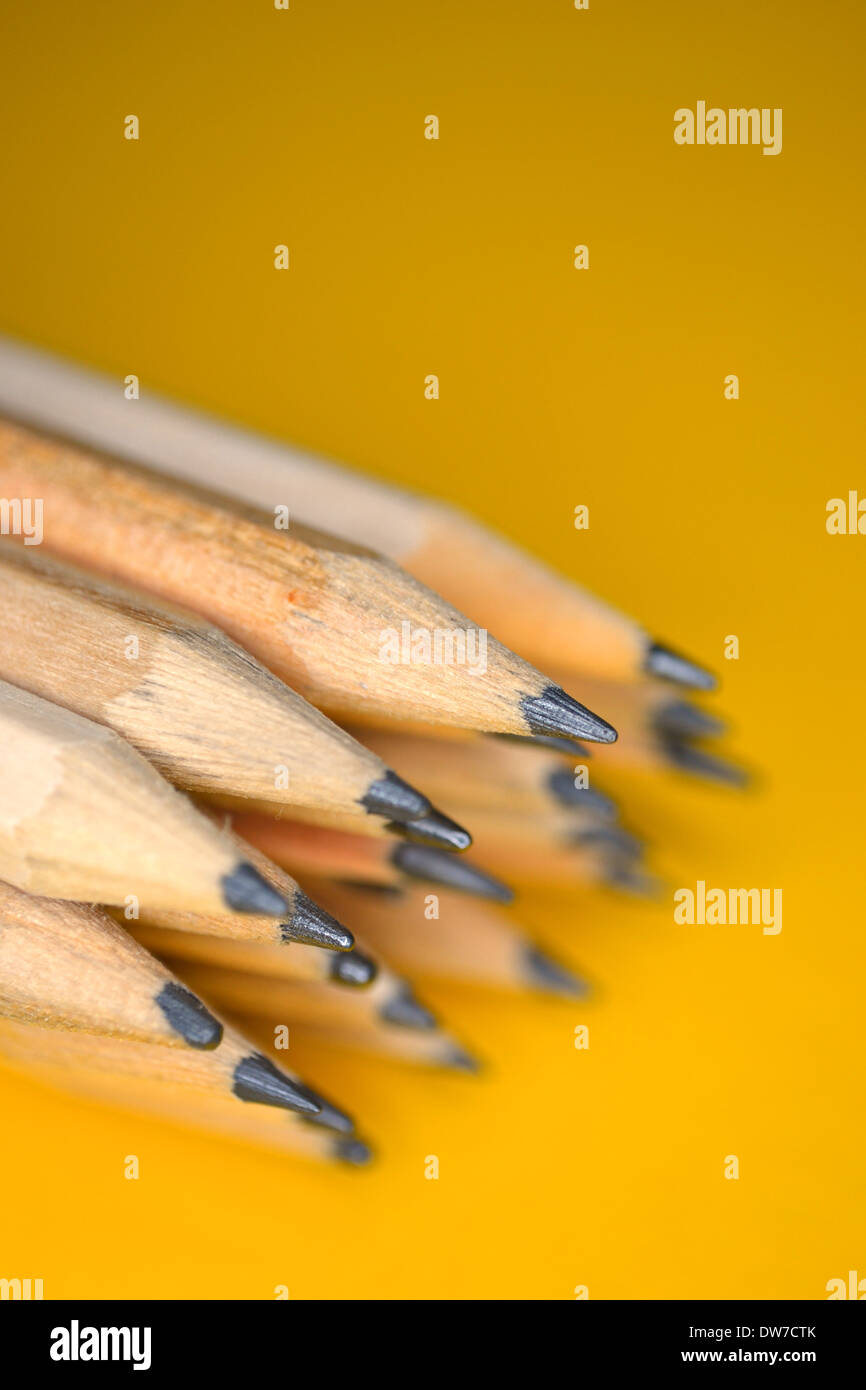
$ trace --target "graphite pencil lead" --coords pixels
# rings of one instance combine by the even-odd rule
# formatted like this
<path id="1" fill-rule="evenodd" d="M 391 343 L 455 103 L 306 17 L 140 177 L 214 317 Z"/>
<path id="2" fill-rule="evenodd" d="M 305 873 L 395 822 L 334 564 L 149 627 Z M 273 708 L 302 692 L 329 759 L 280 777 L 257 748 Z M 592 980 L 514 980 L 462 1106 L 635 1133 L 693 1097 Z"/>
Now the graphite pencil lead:
<path id="1" fill-rule="evenodd" d="M 657 708 L 654 717 L 655 726 L 663 733 L 682 737 L 717 737 L 725 732 L 726 726 L 721 719 L 683 700 L 673 700 Z"/>
<path id="2" fill-rule="evenodd" d="M 465 1049 L 453 1044 L 440 1058 L 441 1064 L 451 1069 L 460 1071 L 470 1074 L 479 1074 L 483 1069 L 482 1063 Z"/>
<path id="3" fill-rule="evenodd" d="M 575 739 L 569 739 L 558 737 L 539 735 L 528 735 L 504 733 L 490 735 L 490 736 L 533 747 L 541 747 L 564 753 L 570 756 L 578 755 L 587 758 L 592 756 L 590 749 Z"/>
<path id="4" fill-rule="evenodd" d="M 291 941 L 337 951 L 350 951 L 354 945 L 354 938 L 350 931 L 299 890 L 294 897 L 294 911 L 290 920 L 281 925 L 283 940 Z"/>
<path id="5" fill-rule="evenodd" d="M 404 986 L 379 1008 L 379 1016 L 385 1021 L 400 1026 L 423 1030 L 431 1030 L 437 1026 L 437 1021 L 434 1015 L 418 1001 L 408 984 Z"/>
<path id="6" fill-rule="evenodd" d="M 638 859 L 644 852 L 644 843 L 636 836 L 618 826 L 590 826 L 579 830 L 572 836 L 572 842 L 579 846 L 598 845 L 604 848 L 609 848 L 625 856 Z"/>
<path id="7" fill-rule="evenodd" d="M 193 993 L 178 983 L 169 981 L 156 997 L 156 1001 L 167 1021 L 189 1046 L 205 1050 L 211 1050 L 217 1047 L 223 1037 L 223 1026 Z"/>
<path id="8" fill-rule="evenodd" d="M 352 1138 L 350 1139 L 339 1139 L 334 1141 L 333 1149 L 334 1157 L 350 1166 L 361 1167 L 370 1163 L 374 1155 L 370 1146 L 360 1139 Z"/>
<path id="9" fill-rule="evenodd" d="M 536 946 L 527 946 L 523 953 L 524 965 L 531 983 L 542 988 L 547 992 L 573 997 L 581 997 L 586 995 L 587 989 L 586 983 Z"/>
<path id="10" fill-rule="evenodd" d="M 373 782 L 359 802 L 369 813 L 383 816 L 392 821 L 405 822 L 429 815 L 432 810 L 429 800 L 392 771 L 388 770 L 385 776 Z"/>
<path id="11" fill-rule="evenodd" d="M 504 903 L 513 901 L 513 891 L 504 883 L 460 858 L 425 845 L 404 844 L 395 847 L 390 856 L 393 865 L 411 877 L 435 883 L 474 895 Z"/>
<path id="12" fill-rule="evenodd" d="M 747 785 L 749 778 L 745 770 L 727 761 L 674 737 L 669 737 L 662 742 L 667 761 L 679 770 L 723 784 L 741 787 Z"/>
<path id="13" fill-rule="evenodd" d="M 605 867 L 603 873 L 604 880 L 608 885 L 634 897 L 658 899 L 661 886 L 658 879 L 623 860 L 613 859 Z"/>
<path id="14" fill-rule="evenodd" d="M 311 1088 L 305 1087 L 303 1089 L 308 1098 L 318 1106 L 317 1114 L 308 1117 L 308 1122 L 342 1135 L 351 1136 L 355 1130 L 355 1122 L 350 1116 Z"/>
<path id="15" fill-rule="evenodd" d="M 224 875 L 221 881 L 222 895 L 227 906 L 238 912 L 280 917 L 288 913 L 290 906 L 253 865 L 242 860 L 231 872 Z"/>
<path id="16" fill-rule="evenodd" d="M 592 742 L 613 743 L 618 737 L 616 730 L 607 722 L 582 705 L 558 686 L 551 684 L 539 695 L 523 697 L 521 704 L 523 714 L 531 733 L 538 735 L 587 739 Z"/>
<path id="17" fill-rule="evenodd" d="M 415 844 L 426 845 L 452 851 L 463 851 L 471 846 L 472 838 L 468 831 L 451 819 L 434 809 L 428 814 L 404 823 L 393 822 L 388 824 L 387 828 Z"/>
<path id="18" fill-rule="evenodd" d="M 316 1115 L 322 1107 L 307 1088 L 296 1083 L 280 1071 L 262 1054 L 250 1054 L 239 1062 L 235 1069 L 233 1081 L 233 1092 L 241 1100 L 275 1106 L 291 1110 L 307 1116 Z"/>
<path id="19" fill-rule="evenodd" d="M 554 798 L 563 804 L 582 808 L 608 819 L 615 819 L 617 815 L 617 806 L 611 798 L 594 788 L 576 786 L 572 773 L 566 768 L 554 770 L 550 775 L 547 784 Z"/>
<path id="20" fill-rule="evenodd" d="M 399 898 L 405 896 L 405 887 L 396 884 L 372 882 L 362 879 L 350 878 L 337 878 L 333 881 L 342 887 L 351 889 L 356 892 L 363 893 L 384 898 Z"/>
<path id="21" fill-rule="evenodd" d="M 330 963 L 330 978 L 341 984 L 354 987 L 363 987 L 372 983 L 378 973 L 376 963 L 361 952 L 354 949 L 348 952 L 335 954 Z"/>
<path id="22" fill-rule="evenodd" d="M 675 683 L 702 690 L 711 690 L 716 687 L 717 681 L 714 675 L 682 655 L 663 645 L 655 642 L 649 645 L 645 654 L 644 667 L 646 673 Z"/>

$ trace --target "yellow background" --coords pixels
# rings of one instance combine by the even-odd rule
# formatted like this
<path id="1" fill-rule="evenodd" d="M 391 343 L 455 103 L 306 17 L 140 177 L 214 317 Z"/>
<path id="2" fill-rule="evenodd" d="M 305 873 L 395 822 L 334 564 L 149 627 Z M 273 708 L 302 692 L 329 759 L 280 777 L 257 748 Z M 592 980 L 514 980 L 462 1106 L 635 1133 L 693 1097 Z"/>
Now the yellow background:
<path id="1" fill-rule="evenodd" d="M 281 1283 L 296 1297 L 567 1298 L 583 1283 L 593 1298 L 823 1296 L 827 1279 L 866 1269 L 863 1212 L 863 538 L 827 536 L 825 501 L 866 485 L 862 461 L 863 12 L 860 3 L 610 3 L 437 0 L 436 4 L 295 0 L 286 14 L 264 0 L 6 4 L 0 101 L 2 329 L 398 480 L 442 491 L 721 672 L 738 754 L 763 773 L 758 791 L 745 797 L 668 778 L 607 778 L 671 884 L 783 888 L 784 929 L 675 927 L 670 905 L 633 904 L 597 893 L 526 900 L 526 920 L 595 984 L 587 1005 L 427 987 L 455 1030 L 491 1061 L 482 1080 L 436 1076 L 336 1051 L 293 1050 L 292 1064 L 357 1112 L 383 1152 L 369 1173 L 331 1172 L 61 1099 L 2 1073 L 0 1276 L 43 1276 L 46 1297 L 271 1297 Z M 674 146 L 673 111 L 697 103 L 784 108 L 784 152 Z M 291 271 L 273 270 L 273 246 L 291 246 Z M 572 247 L 590 245 L 590 271 L 572 269 Z M 573 1027 L 590 1024 L 590 1052 L 574 1051 Z M 740 636 L 740 661 L 722 661 L 724 636 Z M 123 117 L 140 116 L 140 142 L 122 139 Z M 140 1156 L 141 1180 L 123 1180 L 123 1156 Z M 590 531 L 572 529 L 578 502 L 591 506 Z M 440 375 L 441 400 L 424 401 L 426 374 Z M 723 378 L 740 375 L 741 400 L 724 400 Z M 424 1180 L 424 1156 L 439 1155 L 441 1180 Z M 439 142 L 422 138 L 426 114 L 441 119 Z M 739 1155 L 740 1181 L 723 1179 L 726 1154 Z"/>

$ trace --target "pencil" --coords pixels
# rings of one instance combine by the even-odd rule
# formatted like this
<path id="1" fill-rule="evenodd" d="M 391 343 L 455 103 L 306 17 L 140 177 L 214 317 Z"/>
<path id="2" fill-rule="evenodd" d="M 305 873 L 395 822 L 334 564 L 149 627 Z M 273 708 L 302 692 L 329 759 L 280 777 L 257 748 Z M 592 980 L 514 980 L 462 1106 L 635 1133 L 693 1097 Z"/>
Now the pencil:
<path id="1" fill-rule="evenodd" d="M 137 1076 L 113 1071 L 107 1056 L 100 1057 L 96 1064 L 87 1064 L 79 1057 L 72 1067 L 65 1062 L 60 1046 L 41 1029 L 22 1027 L 0 1019 L 0 1061 L 29 1078 L 76 1096 L 193 1128 L 238 1142 L 262 1144 L 292 1155 L 323 1160 L 334 1159 L 359 1167 L 372 1158 L 370 1147 L 343 1124 L 336 1131 L 317 1122 L 317 1116 L 309 1117 L 291 1110 L 247 1103 L 232 1094 L 175 1084 L 156 1069 L 150 1075 L 145 1067 Z"/>
<path id="2" fill-rule="evenodd" d="M 396 776 L 379 758 L 312 707 L 217 628 L 189 612 L 169 607 L 7 540 L 0 543 L 0 590 L 4 604 L 4 621 L 0 628 L 0 677 L 116 730 L 177 786 L 215 800 L 275 811 L 289 806 L 295 816 L 326 824 L 343 824 L 357 833 L 384 833 L 389 823 L 420 821 L 422 837 L 455 848 L 454 826 L 438 817 L 427 798 Z"/>
<path id="3" fill-rule="evenodd" d="M 43 1061 L 32 1061 L 7 1053 L 6 1041 L 0 1034 L 0 1059 L 29 1079 L 87 1101 L 153 1119 L 236 1143 L 260 1146 L 293 1157 L 324 1162 L 337 1162 L 353 1167 L 366 1166 L 373 1156 L 370 1146 L 358 1136 L 335 1134 L 291 1116 L 288 1112 L 274 1112 L 218 1097 L 171 1090 L 161 1083 L 140 1078 L 119 1080 L 106 1073 L 78 1067 L 75 1071 Z"/>
<path id="4" fill-rule="evenodd" d="M 0 742 L 5 752 L 0 764 L 0 877 L 26 891 L 43 896 L 126 906 L 132 901 L 187 910 L 253 912 L 284 917 L 290 907 L 253 866 L 239 856 L 236 845 L 154 770 L 147 761 L 111 730 L 9 684 L 0 681 Z"/>
<path id="5" fill-rule="evenodd" d="M 503 806 L 527 816 L 570 807 L 608 819 L 616 819 L 617 809 L 611 798 L 593 785 L 587 764 L 574 748 L 568 751 L 573 765 L 570 769 L 556 752 L 511 741 L 472 736 L 464 740 L 430 739 L 393 730 L 365 730 L 367 745 L 381 756 L 393 756 L 395 763 L 413 776 L 423 770 L 429 791 L 450 809 L 495 810 Z"/>
<path id="6" fill-rule="evenodd" d="M 276 529 L 274 516 L 166 476 L 118 461 L 8 422 L 0 422 L 0 494 L 43 499 L 45 545 L 51 552 L 198 612 L 221 628 L 311 702 L 333 714 L 372 720 L 425 719 L 435 723 L 500 732 L 553 734 L 610 743 L 616 730 L 388 559 L 335 537 L 292 524 L 288 530 Z"/>
<path id="7" fill-rule="evenodd" d="M 231 824 L 240 838 L 258 849 L 291 873 L 302 877 L 306 874 L 321 875 L 375 888 L 398 888 L 405 883 L 415 881 L 444 885 L 469 894 L 504 902 L 510 902 L 514 894 L 507 884 L 463 856 L 457 856 L 435 848 L 417 844 L 390 845 L 386 842 L 294 822 L 287 819 L 240 813 L 232 815 Z"/>
<path id="8" fill-rule="evenodd" d="M 11 1019 L 48 1027 L 106 1034 L 145 1042 L 215 1049 L 222 1036 L 222 1025 L 176 977 L 100 910 L 82 904 L 31 896 L 0 880 L 0 1014 Z"/>
<path id="9" fill-rule="evenodd" d="M 401 1027 L 348 1011 L 339 1014 L 334 999 L 324 999 L 325 987 L 310 985 L 292 985 L 285 981 L 269 981 L 252 977 L 234 977 L 226 973 L 201 969 L 190 977 L 199 980 L 247 1035 L 262 1042 L 263 1047 L 274 1037 L 274 1027 L 286 1026 L 293 1041 L 314 1044 L 317 1053 L 328 1047 L 354 1052 L 367 1052 L 391 1060 L 467 1074 L 476 1074 L 483 1068 L 480 1059 L 452 1034 L 433 1021 L 429 1027 Z"/>
<path id="10" fill-rule="evenodd" d="M 246 1105 L 269 1106 L 288 1111 L 344 1133 L 352 1132 L 353 1121 L 323 1096 L 264 1055 L 234 1027 L 225 1024 L 222 1041 L 211 1051 L 198 1051 L 81 1032 L 60 1032 L 33 1024 L 22 1025 L 12 1020 L 0 1020 L 0 1031 L 4 1039 L 18 1038 L 20 1047 L 33 1061 L 44 1059 L 73 1071 L 86 1068 L 126 1080 L 151 1080 L 169 1090 L 241 1101 Z"/>
<path id="11" fill-rule="evenodd" d="M 315 891 L 336 911 L 339 907 L 351 912 L 365 938 L 393 967 L 411 976 L 505 990 L 516 993 L 533 992 L 576 998 L 587 994 L 586 982 L 539 944 L 512 915 L 484 901 L 471 900 L 446 891 L 438 893 L 437 918 L 429 921 L 425 893 L 417 888 L 377 899 L 339 884 L 318 882 Z"/>
<path id="12" fill-rule="evenodd" d="M 259 850 L 232 833 L 227 824 L 225 814 L 203 806 L 203 813 L 215 824 L 221 824 L 225 838 L 234 846 L 239 857 L 253 866 L 287 904 L 287 910 L 279 919 L 263 914 L 223 911 L 206 913 L 154 907 L 151 903 L 137 909 L 137 914 L 110 908 L 112 915 L 126 927 L 132 929 L 138 918 L 150 924 L 188 933 L 226 938 L 235 942 L 284 946 L 293 943 L 324 949 L 322 969 L 333 971 L 336 979 L 341 970 L 351 973 L 360 969 L 357 962 L 352 966 L 339 963 L 353 953 L 354 936 L 346 927 L 304 893 L 297 882 L 288 872 L 272 862 Z"/>
<path id="13" fill-rule="evenodd" d="M 182 978 L 200 978 L 210 990 L 209 981 L 216 980 L 220 987 L 213 994 L 225 1008 L 244 1013 L 255 998 L 266 1004 L 269 998 L 278 997 L 284 983 L 304 1004 L 302 1016 L 316 1015 L 319 1019 L 430 1030 L 438 1025 L 434 1014 L 416 995 L 409 981 L 394 973 L 380 958 L 376 961 L 369 951 L 349 953 L 338 960 L 350 962 L 357 956 L 362 963 L 358 979 L 343 978 L 336 982 L 351 988 L 333 990 L 334 979 L 321 971 L 322 953 L 306 952 L 313 959 L 304 960 L 301 946 L 288 950 L 200 937 L 136 923 L 135 937 Z"/>
<path id="14" fill-rule="evenodd" d="M 715 679 L 701 666 L 650 637 L 638 623 L 558 574 L 511 542 L 444 502 L 412 494 L 198 413 L 183 409 L 149 392 L 130 408 L 115 382 L 10 340 L 0 341 L 0 409 L 107 450 L 215 487 L 268 510 L 281 503 L 296 502 L 306 523 L 332 531 L 380 551 L 540 666 L 563 663 L 605 679 L 633 680 L 647 673 L 696 689 L 712 689 Z"/>
<path id="15" fill-rule="evenodd" d="M 675 698 L 656 682 L 647 680 L 629 685 L 594 680 L 586 683 L 593 696 L 607 701 L 616 718 L 620 737 L 616 745 L 605 751 L 605 770 L 632 769 L 650 772 L 676 770 L 704 780 L 734 786 L 744 786 L 749 780 L 747 770 L 702 744 L 707 740 L 719 738 L 726 730 L 725 723 L 718 716 L 683 699 Z M 565 673 L 566 683 L 573 678 Z"/>

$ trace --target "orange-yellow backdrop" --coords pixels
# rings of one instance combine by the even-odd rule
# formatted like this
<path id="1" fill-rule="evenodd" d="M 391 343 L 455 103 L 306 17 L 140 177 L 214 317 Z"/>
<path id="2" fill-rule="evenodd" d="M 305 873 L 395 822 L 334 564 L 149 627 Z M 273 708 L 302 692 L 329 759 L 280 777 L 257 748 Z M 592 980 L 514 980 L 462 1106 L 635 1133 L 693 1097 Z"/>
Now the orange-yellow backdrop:
<path id="1" fill-rule="evenodd" d="M 638 905 L 595 893 L 531 901 L 531 925 L 595 983 L 585 1006 L 427 988 L 455 1029 L 491 1061 L 483 1080 L 429 1076 L 344 1053 L 296 1048 L 292 1063 L 355 1110 L 382 1150 L 369 1173 L 329 1172 L 59 1098 L 2 1072 L 0 1276 L 43 1276 L 46 1297 L 270 1297 L 280 1283 L 295 1297 L 572 1298 L 579 1283 L 594 1297 L 824 1297 L 827 1279 L 866 1269 L 862 1193 L 864 539 L 826 534 L 825 501 L 866 484 L 862 461 L 863 6 L 853 2 L 607 3 L 438 0 L 437 5 L 259 0 L 58 4 L 5 5 L 0 118 L 4 215 L 0 222 L 1 328 L 406 483 L 439 489 L 721 671 L 738 753 L 763 771 L 760 789 L 745 798 L 668 779 L 606 780 L 631 806 L 669 883 L 783 888 L 784 929 L 675 927 L 670 904 Z M 674 145 L 673 111 L 697 102 L 784 109 L 784 152 Z M 273 270 L 273 246 L 290 245 L 291 270 Z M 590 1024 L 590 1051 L 574 1050 L 574 1024 Z M 121 138 L 125 115 L 140 116 L 139 143 Z M 590 505 L 590 531 L 573 530 L 573 507 Z M 740 636 L 740 661 L 722 660 L 725 635 Z M 590 270 L 572 268 L 574 244 L 589 244 Z M 140 1181 L 123 1180 L 123 1156 L 140 1157 Z M 426 374 L 440 375 L 441 400 L 423 399 Z M 740 376 L 740 400 L 723 398 L 726 374 Z M 425 1181 L 424 1157 L 439 1155 L 441 1179 Z M 427 114 L 441 121 L 438 143 L 422 138 Z M 740 1180 L 724 1180 L 725 1155 L 739 1156 Z"/>

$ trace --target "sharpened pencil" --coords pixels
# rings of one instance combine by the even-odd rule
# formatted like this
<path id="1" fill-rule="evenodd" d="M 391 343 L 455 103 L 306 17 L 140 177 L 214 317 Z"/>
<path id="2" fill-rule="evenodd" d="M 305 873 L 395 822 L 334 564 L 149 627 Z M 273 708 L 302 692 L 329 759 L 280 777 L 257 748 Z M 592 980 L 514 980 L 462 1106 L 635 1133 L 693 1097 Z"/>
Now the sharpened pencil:
<path id="1" fill-rule="evenodd" d="M 323 1023 L 333 1019 L 342 1024 L 384 1026 L 428 1030 L 438 1025 L 432 1010 L 418 998 L 412 986 L 366 949 L 334 959 L 356 967 L 354 977 L 323 975 L 318 960 L 302 960 L 303 948 L 296 947 L 289 951 L 199 937 L 137 925 L 135 936 L 184 980 L 198 978 L 220 1006 L 238 1013 L 252 1012 L 256 999 L 264 1006 L 290 998 L 299 1001 L 288 1019 L 316 1017 Z M 334 983 L 349 987 L 333 990 Z"/>
<path id="2" fill-rule="evenodd" d="M 323 1019 L 316 1007 L 315 986 L 307 989 L 305 1003 L 297 998 L 302 988 L 284 992 L 281 998 L 273 998 L 264 1006 L 260 998 L 253 1000 L 255 1012 L 232 1014 L 250 1037 L 261 1039 L 263 1046 L 273 1035 L 273 1027 L 278 1023 L 286 1023 L 291 1015 L 290 1032 L 294 1040 L 314 1046 L 317 1054 L 329 1048 L 356 1053 L 369 1053 L 389 1061 L 433 1068 L 472 1076 L 483 1070 L 482 1061 L 449 1031 L 439 1026 L 427 1028 L 404 1028 L 358 1020 L 342 1023 L 333 1018 Z M 306 1016 L 300 1015 L 306 1003 Z"/>
<path id="3" fill-rule="evenodd" d="M 363 1166 L 372 1159 L 372 1150 L 354 1131 L 332 1130 L 292 1111 L 247 1104 L 237 1097 L 175 1085 L 160 1075 L 117 1075 L 110 1069 L 84 1065 L 79 1058 L 74 1068 L 63 1063 L 58 1048 L 46 1046 L 41 1030 L 18 1027 L 0 1019 L 0 1061 L 26 1077 L 78 1097 L 194 1129 L 236 1142 L 259 1144 L 293 1156 Z"/>
<path id="4" fill-rule="evenodd" d="M 448 847 L 452 841 L 426 796 L 402 781 L 376 756 L 297 695 L 212 624 L 6 539 L 0 542 L 0 586 L 5 620 L 0 627 L 0 677 L 115 730 L 152 762 L 174 785 L 214 800 L 272 812 L 289 807 L 294 815 L 316 823 L 343 825 L 356 833 L 384 833 L 389 823 L 425 821 L 429 836 Z"/>
<path id="5" fill-rule="evenodd" d="M 738 787 L 746 785 L 749 779 L 747 771 L 715 750 L 703 747 L 703 740 L 717 740 L 726 730 L 725 723 L 717 715 L 681 698 L 675 697 L 657 682 L 645 681 L 628 685 L 594 680 L 588 684 L 593 697 L 604 700 L 616 719 L 620 737 L 615 745 L 605 751 L 605 772 L 622 769 L 654 772 L 681 771 L 701 780 Z M 573 678 L 566 673 L 561 673 L 566 682 Z"/>
<path id="6" fill-rule="evenodd" d="M 354 935 L 341 923 L 306 895 L 292 876 L 271 861 L 258 849 L 234 835 L 223 824 L 223 833 L 241 858 L 253 866 L 261 876 L 284 900 L 286 909 L 279 919 L 263 914 L 227 912 L 188 912 L 146 905 L 137 909 L 141 920 L 153 925 L 190 933 L 225 938 L 235 942 L 283 946 L 292 943 L 323 949 L 327 957 L 321 968 L 339 970 L 340 966 L 330 959 L 332 953 L 348 954 L 354 946 Z M 126 911 L 110 909 L 114 917 L 128 928 L 134 928 L 135 918 Z M 204 808 L 204 812 L 215 825 L 226 821 L 225 814 Z"/>
<path id="7" fill-rule="evenodd" d="M 364 733 L 369 746 L 381 755 L 392 754 L 396 764 L 413 775 L 423 769 L 431 792 L 440 803 L 463 814 L 465 810 L 497 810 L 505 806 L 509 811 L 527 816 L 571 807 L 607 819 L 617 818 L 616 803 L 590 783 L 589 767 L 575 749 L 568 750 L 573 765 L 570 769 L 556 752 L 527 746 L 517 742 L 475 736 L 462 740 L 434 740 L 395 731 L 376 730 Z"/>
<path id="8" fill-rule="evenodd" d="M 316 881 L 315 890 L 332 909 L 349 911 L 371 946 L 395 967 L 409 976 L 476 985 L 522 993 L 527 991 L 573 998 L 586 996 L 587 984 L 554 955 L 540 945 L 512 914 L 490 904 L 445 891 L 439 891 L 436 920 L 428 920 L 426 893 L 417 887 L 396 895 L 377 898 L 334 882 Z"/>
<path id="9" fill-rule="evenodd" d="M 156 772 L 141 755 L 111 730 L 9 684 L 0 681 L 0 742 L 4 751 L 0 764 L 0 877 L 26 891 L 44 896 L 125 906 L 129 901 L 190 910 L 251 912 L 282 917 L 289 906 L 253 866 L 240 857 L 234 843 Z"/>
<path id="10" fill-rule="evenodd" d="M 0 422 L 0 494 L 44 500 L 44 546 L 71 562 L 95 569 L 193 610 L 216 624 L 315 705 L 333 714 L 373 721 L 419 720 L 493 732 L 560 735 L 602 742 L 615 740 L 615 730 L 444 600 L 381 555 L 293 523 L 288 530 L 276 529 L 272 515 L 161 475 L 6 422 Z M 100 545 L 90 542 L 96 527 Z"/>
<path id="11" fill-rule="evenodd" d="M 143 913 L 139 921 L 127 924 L 133 937 L 160 959 L 173 959 L 217 965 L 230 970 L 237 970 L 295 981 L 329 982 L 361 991 L 366 1001 L 373 981 L 387 980 L 389 973 L 370 953 L 357 947 L 345 952 L 327 952 L 296 944 L 287 949 L 283 946 L 272 946 L 262 943 L 200 934 L 164 925 L 160 915 Z"/>
<path id="12" fill-rule="evenodd" d="M 216 1048 L 222 1037 L 222 1025 L 166 967 L 99 909 L 82 904 L 32 896 L 0 880 L 0 1014 L 7 1018 L 46 1027 L 99 1033 L 146 1042 L 206 1049 Z"/>
<path id="13" fill-rule="evenodd" d="M 207 484 L 267 510 L 289 502 L 309 526 L 330 530 L 381 552 L 542 668 L 565 661 L 576 670 L 607 679 L 629 681 L 650 674 L 687 687 L 710 690 L 716 680 L 700 665 L 650 637 L 638 623 L 551 569 L 513 543 L 445 502 L 416 495 L 149 394 L 130 410 L 112 380 L 6 338 L 0 341 L 0 410 L 118 455 Z"/>
<path id="14" fill-rule="evenodd" d="M 390 845 L 386 842 L 254 814 L 232 815 L 231 824 L 241 839 L 256 847 L 276 863 L 296 875 L 314 874 L 382 888 L 397 887 L 412 880 L 447 886 L 472 895 L 509 903 L 513 895 L 509 887 L 464 856 L 457 856 L 429 846 L 414 844 Z"/>
<path id="15" fill-rule="evenodd" d="M 317 1123 L 321 1114 L 330 1122 L 335 1106 L 294 1075 L 262 1053 L 234 1027 L 226 1025 L 221 1043 L 211 1051 L 177 1048 L 81 1032 L 64 1032 L 2 1019 L 0 1030 L 3 1037 L 18 1036 L 29 1057 L 50 1061 L 73 1070 L 81 1068 L 105 1072 L 117 1078 L 150 1079 L 162 1085 L 204 1095 L 236 1099 L 250 1105 L 262 1105 L 290 1111 Z M 332 1121 L 342 1133 L 352 1129 L 351 1121 L 337 1110 Z"/>

